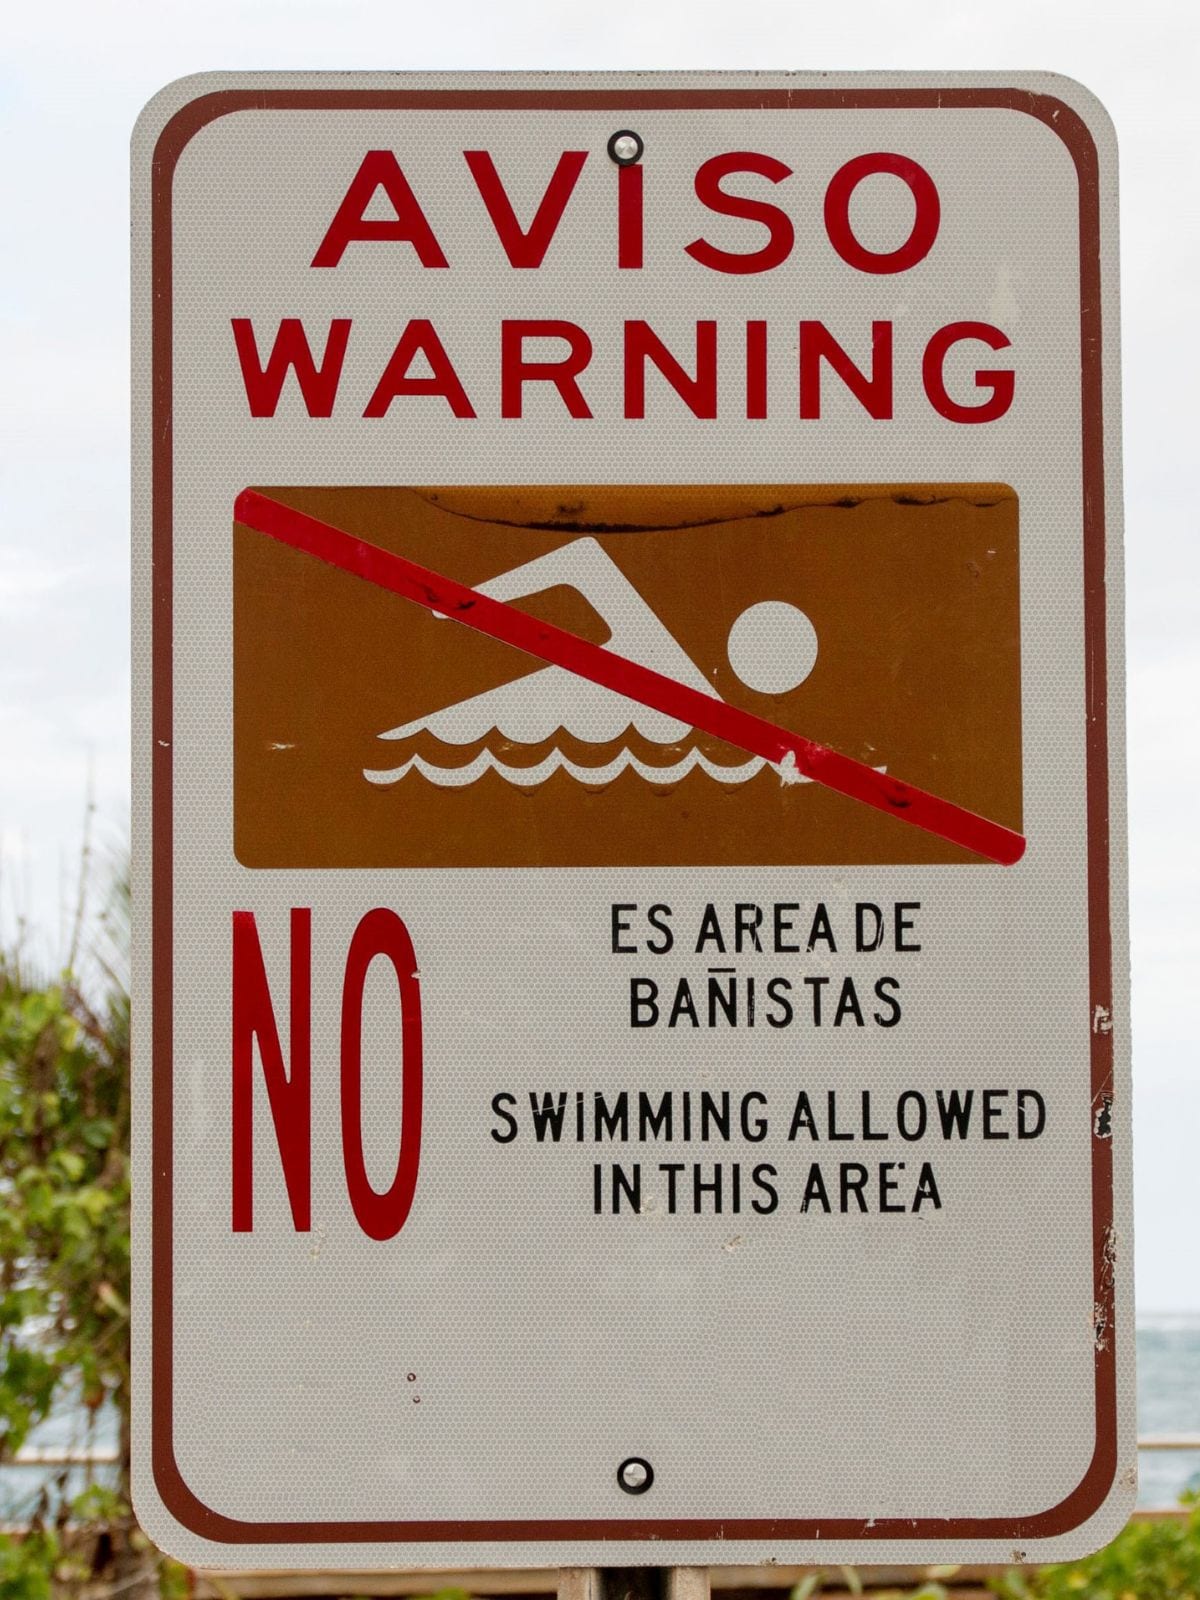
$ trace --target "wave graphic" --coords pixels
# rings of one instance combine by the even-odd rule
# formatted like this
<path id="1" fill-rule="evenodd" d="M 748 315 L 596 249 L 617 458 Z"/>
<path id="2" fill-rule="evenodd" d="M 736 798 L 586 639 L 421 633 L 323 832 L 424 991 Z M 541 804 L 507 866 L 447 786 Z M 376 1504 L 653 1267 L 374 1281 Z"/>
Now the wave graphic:
<path id="1" fill-rule="evenodd" d="M 364 769 L 364 778 L 379 786 L 395 783 L 414 771 L 439 787 L 455 788 L 468 786 L 491 770 L 513 785 L 530 788 L 543 784 L 555 771 L 562 770 L 579 782 L 599 786 L 610 782 L 627 769 L 650 783 L 676 783 L 698 767 L 718 783 L 734 785 L 746 783 L 767 767 L 773 767 L 784 784 L 812 781 L 795 770 L 794 757 L 776 766 L 759 757 L 729 767 L 712 761 L 694 747 L 678 761 L 662 766 L 644 762 L 626 747 L 606 764 L 593 766 L 578 764 L 555 748 L 541 761 L 531 766 L 511 766 L 495 758 L 490 750 L 481 751 L 470 763 L 455 767 L 441 767 L 416 754 L 394 769 Z"/>
<path id="2" fill-rule="evenodd" d="M 428 713 L 378 735 L 385 740 L 402 740 L 426 732 L 444 744 L 467 745 L 497 733 L 514 744 L 539 744 L 560 730 L 585 744 L 600 744 L 616 740 L 628 726 L 649 743 L 671 746 L 689 734 L 690 725 L 558 666 L 546 665 L 532 673 Z M 606 648 L 718 702 L 721 696 L 639 592 L 595 540 L 587 536 L 478 585 L 479 593 L 509 603 L 560 585 L 571 589 L 585 600 L 610 630 Z"/>

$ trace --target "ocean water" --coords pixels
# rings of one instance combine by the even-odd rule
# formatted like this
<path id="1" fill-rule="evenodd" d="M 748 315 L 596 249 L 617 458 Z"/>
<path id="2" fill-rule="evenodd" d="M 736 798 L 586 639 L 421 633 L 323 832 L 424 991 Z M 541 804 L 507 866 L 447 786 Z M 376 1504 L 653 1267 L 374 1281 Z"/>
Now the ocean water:
<path id="1" fill-rule="evenodd" d="M 1177 1434 L 1200 1436 L 1200 1313 L 1141 1314 L 1137 1323 L 1138 1436 Z M 1200 1451 L 1156 1451 L 1139 1451 L 1139 1506 L 1150 1508 L 1175 1504 L 1181 1492 L 1189 1487 L 1200 1490 Z"/>
<path id="2" fill-rule="evenodd" d="M 1200 1435 L 1200 1313 L 1160 1313 L 1138 1315 L 1137 1338 L 1138 1435 Z M 53 1507 L 64 1497 L 73 1498 L 87 1486 L 90 1471 L 84 1467 L 53 1468 L 0 1466 L 0 1523 L 22 1523 L 38 1512 L 39 1503 Z M 1139 1507 L 1158 1508 L 1175 1505 L 1184 1489 L 1200 1489 L 1200 1451 L 1139 1451 Z M 81 1409 L 67 1409 L 46 1421 L 29 1441 L 30 1445 L 61 1452 L 114 1447 L 117 1441 L 116 1418 L 103 1412 L 93 1417 Z M 113 1469 L 100 1466 L 91 1468 L 91 1482 L 112 1483 Z"/>
<path id="3" fill-rule="evenodd" d="M 51 1516 L 63 1500 L 71 1501 L 91 1485 L 115 1486 L 115 1468 L 104 1464 L 50 1467 L 8 1464 L 0 1467 L 0 1525 L 24 1524 L 36 1516 Z M 89 1451 L 102 1452 L 114 1450 L 118 1447 L 118 1419 L 116 1413 L 107 1407 L 94 1414 L 82 1406 L 65 1407 L 34 1430 L 26 1443 L 26 1448 L 65 1454 Z"/>

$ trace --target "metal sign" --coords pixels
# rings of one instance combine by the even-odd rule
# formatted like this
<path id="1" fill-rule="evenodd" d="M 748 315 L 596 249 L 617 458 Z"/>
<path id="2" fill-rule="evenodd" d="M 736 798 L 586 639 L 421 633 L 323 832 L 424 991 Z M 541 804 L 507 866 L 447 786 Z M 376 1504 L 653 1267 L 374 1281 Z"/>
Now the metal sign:
<path id="1" fill-rule="evenodd" d="M 1044 76 L 798 76 L 245 76 L 187 80 L 155 98 L 135 133 L 137 1106 L 137 1511 L 159 1544 L 198 1566 L 587 1565 L 1044 1558 L 1081 1552 L 1115 1533 L 1132 1503 L 1129 1173 L 1120 691 L 1114 148 L 1105 115 L 1077 84 Z"/>

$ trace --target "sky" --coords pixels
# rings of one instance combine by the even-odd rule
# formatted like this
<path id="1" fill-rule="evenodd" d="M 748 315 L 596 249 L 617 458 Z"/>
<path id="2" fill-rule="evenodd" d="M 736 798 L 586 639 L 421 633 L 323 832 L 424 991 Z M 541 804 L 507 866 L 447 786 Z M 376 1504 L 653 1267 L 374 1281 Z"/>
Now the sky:
<path id="1" fill-rule="evenodd" d="M 1195 155 L 1200 134 L 1200 33 L 1193 0 L 1162 4 L 853 0 L 822 7 L 774 0 L 640 0 L 634 5 L 446 0 L 434 7 L 386 0 L 207 0 L 206 4 L 69 2 L 21 8 L 6 21 L 0 87 L 5 222 L 0 262 L 4 379 L 0 394 L 0 712 L 0 925 L 10 941 L 24 924 L 29 951 L 49 969 L 65 958 L 75 911 L 86 818 L 97 859 L 120 855 L 128 817 L 128 137 L 141 106 L 169 80 L 208 69 L 478 69 L 1053 70 L 1083 81 L 1108 107 L 1120 139 L 1127 596 L 1131 920 L 1133 993 L 1138 1308 L 1200 1311 L 1200 1198 L 1195 1149 L 1200 1103 L 1194 1018 L 1200 852 L 1195 848 L 1191 797 L 1200 790 L 1200 633 L 1196 621 L 1200 558 L 1193 471 L 1200 406 L 1195 378 L 1195 285 L 1200 277 L 1200 214 Z"/>

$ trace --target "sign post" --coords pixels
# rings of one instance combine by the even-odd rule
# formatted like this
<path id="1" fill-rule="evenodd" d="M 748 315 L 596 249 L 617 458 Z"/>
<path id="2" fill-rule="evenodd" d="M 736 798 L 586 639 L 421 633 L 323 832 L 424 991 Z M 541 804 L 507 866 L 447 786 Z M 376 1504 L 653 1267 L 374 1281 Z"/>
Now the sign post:
<path id="1" fill-rule="evenodd" d="M 680 1593 L 712 1564 L 1052 1559 L 1085 1552 L 1118 1531 L 1136 1488 L 1132 1409 L 1114 143 L 1103 112 L 1079 85 L 1046 76 L 407 76 L 227 75 L 173 84 L 147 107 L 135 136 L 136 1502 L 146 1531 L 176 1557 L 201 1566 L 556 1566 L 578 1570 L 673 1563 Z"/>

